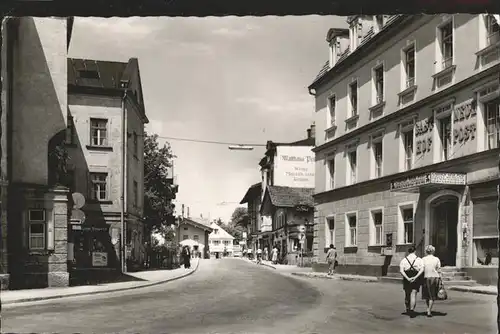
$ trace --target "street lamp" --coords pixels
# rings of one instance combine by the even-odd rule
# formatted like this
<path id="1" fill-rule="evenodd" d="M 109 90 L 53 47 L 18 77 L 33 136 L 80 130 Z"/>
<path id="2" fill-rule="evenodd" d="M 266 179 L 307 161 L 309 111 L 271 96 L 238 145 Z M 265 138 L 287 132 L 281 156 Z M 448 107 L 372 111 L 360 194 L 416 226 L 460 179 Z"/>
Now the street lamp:
<path id="1" fill-rule="evenodd" d="M 228 146 L 229 150 L 253 150 L 254 148 L 253 146 L 243 145 L 230 145 Z"/>

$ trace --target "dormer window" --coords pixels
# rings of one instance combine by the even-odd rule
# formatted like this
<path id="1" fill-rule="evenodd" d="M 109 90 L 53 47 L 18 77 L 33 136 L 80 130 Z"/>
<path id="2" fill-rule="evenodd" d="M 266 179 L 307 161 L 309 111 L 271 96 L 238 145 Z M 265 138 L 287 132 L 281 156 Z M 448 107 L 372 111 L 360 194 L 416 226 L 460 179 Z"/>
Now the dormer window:
<path id="1" fill-rule="evenodd" d="M 329 62 L 330 68 L 334 67 L 338 59 L 338 53 L 340 45 L 338 44 L 340 44 L 336 39 L 332 39 L 334 40 L 330 41 L 330 55 Z"/>
<path id="2" fill-rule="evenodd" d="M 376 15 L 375 18 L 375 31 L 378 32 L 382 30 L 384 25 L 384 15 Z"/>
<path id="3" fill-rule="evenodd" d="M 357 19 L 353 21 L 352 21 L 349 29 L 350 45 L 350 50 L 353 51 L 357 48 L 359 40 L 358 27 L 359 23 Z"/>
<path id="4" fill-rule="evenodd" d="M 79 85 L 88 86 L 101 86 L 99 71 L 93 70 L 81 69 L 83 70 L 78 70 L 78 77 L 77 81 Z"/>

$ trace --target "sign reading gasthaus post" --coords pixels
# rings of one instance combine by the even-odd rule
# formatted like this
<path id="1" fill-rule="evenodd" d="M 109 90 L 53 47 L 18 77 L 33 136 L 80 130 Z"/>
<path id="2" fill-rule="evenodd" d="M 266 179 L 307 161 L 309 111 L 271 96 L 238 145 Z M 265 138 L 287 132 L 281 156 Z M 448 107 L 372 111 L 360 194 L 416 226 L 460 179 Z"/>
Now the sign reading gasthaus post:
<path id="1" fill-rule="evenodd" d="M 276 149 L 277 154 L 275 158 L 274 175 L 274 185 L 279 186 L 305 188 L 314 188 L 315 184 L 315 159 L 314 152 L 312 152 L 312 146 L 278 146 Z"/>

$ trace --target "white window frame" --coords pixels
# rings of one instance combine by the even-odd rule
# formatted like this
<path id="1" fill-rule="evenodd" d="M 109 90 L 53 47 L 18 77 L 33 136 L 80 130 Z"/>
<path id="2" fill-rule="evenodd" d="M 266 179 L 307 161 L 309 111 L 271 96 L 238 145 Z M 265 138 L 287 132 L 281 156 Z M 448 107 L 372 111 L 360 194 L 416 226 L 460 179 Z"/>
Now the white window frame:
<path id="1" fill-rule="evenodd" d="M 346 179 L 349 183 L 346 185 L 351 185 L 357 183 L 359 178 L 358 172 L 359 166 L 358 161 L 359 163 L 357 144 L 355 147 L 351 148 L 346 151 L 347 155 L 347 159 L 346 160 L 347 164 L 346 173 Z M 354 151 L 356 158 L 356 164 L 354 172 L 352 169 L 351 162 L 351 155 Z M 355 177 L 354 181 L 353 179 L 353 173 Z"/>
<path id="2" fill-rule="evenodd" d="M 477 108 L 476 112 L 477 122 L 476 128 L 477 148 L 477 152 L 488 150 L 487 141 L 488 131 L 487 127 L 486 110 L 486 104 L 500 97 L 500 82 L 499 78 L 494 80 L 486 83 L 474 89 L 474 95 L 477 102 Z M 480 96 L 484 92 L 488 93 L 486 95 Z"/>
<path id="3" fill-rule="evenodd" d="M 109 120 L 104 118 L 90 118 L 90 145 L 99 147 L 102 146 L 108 146 L 109 140 Z M 93 133 L 96 128 L 97 132 L 97 142 L 98 143 L 94 142 L 94 135 Z M 105 127 L 95 126 L 94 127 L 94 122 L 98 122 L 98 126 L 100 123 L 104 123 Z M 104 136 L 101 135 L 104 130 Z M 101 139 L 103 139 L 103 141 L 101 144 Z"/>
<path id="4" fill-rule="evenodd" d="M 349 118 L 354 117 L 359 115 L 359 87 L 358 80 L 356 79 L 351 81 L 348 85 L 348 94 L 347 99 L 349 115 Z M 354 110 L 352 102 L 352 86 L 353 86 L 356 85 L 356 109 Z"/>
<path id="5" fill-rule="evenodd" d="M 335 215 L 330 215 L 325 218 L 325 248 L 328 248 L 331 243 L 335 246 L 336 242 L 335 243 L 336 235 L 336 222 Z M 333 221 L 334 228 L 330 230 L 330 221 Z"/>
<path id="6" fill-rule="evenodd" d="M 337 154 L 333 153 L 331 155 L 327 155 L 326 158 L 327 186 L 327 190 L 330 190 L 335 189 L 336 184 L 335 183 L 336 161 L 336 155 Z M 334 169 L 332 174 L 331 165 L 331 164 L 333 161 L 333 165 Z"/>
<path id="7" fill-rule="evenodd" d="M 376 33 L 380 32 L 384 27 L 386 22 L 385 17 L 384 15 L 375 15 L 373 16 L 373 20 L 374 32 Z M 378 19 L 381 18 L 382 20 L 381 24 L 378 23 L 380 23 Z"/>
<path id="8" fill-rule="evenodd" d="M 403 202 L 398 204 L 398 213 L 397 211 L 398 219 L 398 244 L 401 245 L 407 245 L 414 244 L 415 242 L 415 226 L 416 206 L 417 208 L 416 202 L 412 201 L 413 202 Z M 405 228 L 404 230 L 405 224 L 403 215 L 403 211 L 406 209 L 410 209 L 410 207 L 413 211 L 413 220 L 412 225 L 413 229 L 412 232 L 413 238 L 412 242 L 405 242 Z"/>
<path id="9" fill-rule="evenodd" d="M 491 19 L 496 23 L 496 25 L 500 26 L 500 22 L 496 22 L 496 18 L 491 14 L 482 14 L 480 20 L 480 30 L 479 28 L 480 35 L 479 39 L 480 43 L 480 49 L 483 49 L 489 46 L 494 45 L 500 42 L 500 32 L 494 33 L 490 33 L 489 28 L 490 28 L 489 24 Z"/>
<path id="10" fill-rule="evenodd" d="M 352 21 L 349 28 L 350 46 L 350 51 L 353 52 L 359 45 L 359 27 L 360 21 L 359 23 L 359 18 L 356 18 L 356 19 Z"/>
<path id="11" fill-rule="evenodd" d="M 432 147 L 433 151 L 433 159 L 435 163 L 446 161 L 453 159 L 454 153 L 453 127 L 454 125 L 454 111 L 455 99 L 450 99 L 446 101 L 437 105 L 433 109 L 434 122 L 433 133 L 433 143 Z M 441 129 L 442 120 L 450 116 L 450 142 L 448 156 L 445 160 L 444 148 L 440 131 Z M 449 108 L 447 111 L 441 111 L 442 109 Z"/>
<path id="12" fill-rule="evenodd" d="M 401 90 L 399 91 L 404 91 L 416 85 L 417 71 L 417 57 L 416 46 L 417 44 L 415 40 L 413 40 L 401 49 Z M 407 55 L 409 50 L 414 49 L 414 71 L 413 78 L 411 81 L 408 77 L 407 68 Z"/>
<path id="13" fill-rule="evenodd" d="M 402 172 L 408 171 L 414 168 L 415 160 L 415 148 L 416 142 L 415 131 L 416 117 L 412 117 L 399 124 L 400 143 L 399 166 L 399 171 Z M 406 145 L 406 135 L 410 132 L 412 132 L 412 150 L 411 159 L 410 164 L 411 162 L 411 168 L 407 169 Z"/>
<path id="14" fill-rule="evenodd" d="M 369 231 L 369 245 L 372 246 L 379 246 L 384 245 L 385 242 L 384 237 L 385 228 L 384 227 L 384 207 L 374 207 L 376 208 L 371 208 L 369 211 L 369 224 L 370 222 Z M 378 213 L 382 215 L 381 229 L 380 234 L 380 241 L 378 244 L 376 240 L 377 234 L 376 227 L 374 217 L 374 215 Z"/>
<path id="15" fill-rule="evenodd" d="M 383 61 L 375 65 L 372 69 L 372 81 L 371 79 L 372 87 L 372 106 L 376 106 L 383 103 L 385 100 L 386 80 L 385 66 L 385 62 Z M 381 95 L 377 90 L 377 79 L 376 75 L 378 70 L 382 69 L 382 90 Z M 359 87 L 358 90 L 359 92 Z"/>
<path id="16" fill-rule="evenodd" d="M 338 60 L 338 51 L 339 43 L 337 39 L 338 38 L 334 38 L 330 41 L 329 48 L 330 52 L 329 59 L 329 64 L 330 68 L 333 68 L 336 64 Z"/>
<path id="17" fill-rule="evenodd" d="M 345 243 L 346 247 L 357 247 L 358 245 L 359 226 L 358 213 L 357 211 L 353 211 L 349 212 L 346 212 L 345 215 L 344 220 L 345 224 Z M 355 233 L 354 239 L 355 243 L 352 243 L 352 232 L 349 219 L 351 217 L 355 217 L 356 219 L 356 225 L 355 229 L 356 235 Z"/>
<path id="18" fill-rule="evenodd" d="M 327 124 L 326 128 L 327 130 L 335 128 L 336 126 L 337 119 L 336 114 L 336 109 L 337 105 L 336 94 L 330 94 L 327 98 Z M 334 103 L 332 108 L 332 99 Z"/>
<path id="19" fill-rule="evenodd" d="M 91 199 L 97 201 L 108 201 L 109 199 L 109 173 L 105 172 L 100 172 L 96 171 L 96 172 L 91 171 L 89 176 L 90 180 L 90 187 Z M 99 195 L 96 194 L 94 190 L 94 185 L 95 183 L 104 184 L 105 186 L 105 197 L 101 198 L 100 194 L 102 189 L 99 188 Z M 94 176 L 105 176 L 105 181 L 103 182 L 97 182 L 94 180 Z"/>
<path id="20" fill-rule="evenodd" d="M 436 30 L 436 36 L 435 40 L 436 46 L 436 66 L 435 73 L 438 73 L 454 65 L 456 56 L 455 48 L 456 32 L 455 24 L 453 15 L 443 15 L 442 17 L 443 21 L 437 25 Z M 445 61 L 443 52 L 442 47 L 442 32 L 444 27 L 449 24 L 451 24 L 452 38 L 452 55 L 451 60 L 447 66 L 445 66 Z"/>
<path id="21" fill-rule="evenodd" d="M 384 167 L 383 169 L 384 161 L 384 147 L 383 140 L 385 135 L 384 131 L 377 131 L 377 132 L 371 135 L 370 136 L 370 177 L 373 178 L 379 178 L 383 176 L 384 174 Z M 380 171 L 379 170 L 380 175 L 377 175 L 377 169 L 375 151 L 376 144 L 381 144 L 382 146 L 382 153 Z"/>
<path id="22" fill-rule="evenodd" d="M 45 209 L 29 209 L 27 217 L 28 217 L 28 245 L 29 249 L 34 251 L 45 250 L 47 247 L 47 234 L 46 217 L 46 213 Z M 31 229 L 32 225 L 39 225 L 43 227 L 43 232 L 41 233 L 32 234 Z M 43 214 L 43 219 L 41 220 L 36 219 L 36 220 L 33 219 L 31 213 L 34 211 L 41 211 Z M 32 240 L 33 237 L 37 238 L 42 240 L 42 246 L 38 247 L 33 245 Z"/>

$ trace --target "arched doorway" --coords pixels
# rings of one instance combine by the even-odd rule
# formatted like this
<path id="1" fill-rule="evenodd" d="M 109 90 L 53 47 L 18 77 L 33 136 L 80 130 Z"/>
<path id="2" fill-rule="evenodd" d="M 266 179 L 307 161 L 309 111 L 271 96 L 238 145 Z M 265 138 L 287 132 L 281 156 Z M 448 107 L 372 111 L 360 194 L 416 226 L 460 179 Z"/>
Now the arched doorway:
<path id="1" fill-rule="evenodd" d="M 441 266 L 456 266 L 458 243 L 457 232 L 459 216 L 459 201 L 458 197 L 451 194 L 447 194 L 434 199 L 430 204 L 430 216 L 431 220 L 430 229 L 430 242 L 436 249 L 435 257 L 436 256 L 441 259 Z"/>

